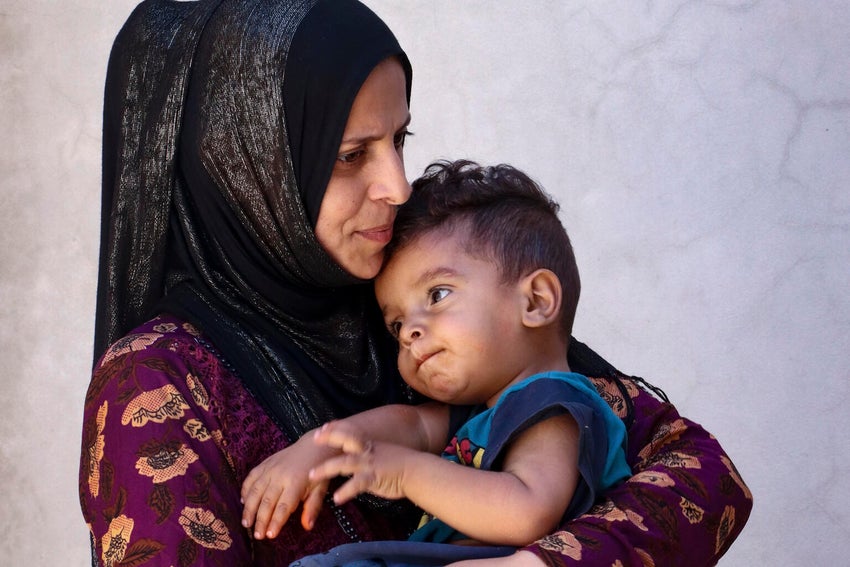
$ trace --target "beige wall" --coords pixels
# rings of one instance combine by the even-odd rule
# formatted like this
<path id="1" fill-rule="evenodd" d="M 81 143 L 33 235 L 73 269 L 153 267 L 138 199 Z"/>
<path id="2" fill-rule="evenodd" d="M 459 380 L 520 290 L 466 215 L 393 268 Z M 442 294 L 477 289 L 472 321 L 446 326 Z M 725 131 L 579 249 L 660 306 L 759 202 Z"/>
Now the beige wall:
<path id="1" fill-rule="evenodd" d="M 844 434 L 849 428 L 847 354 L 850 350 L 850 65 L 850 9 L 845 2 L 632 2 L 482 2 L 369 0 L 391 25 L 412 58 L 415 74 L 408 165 L 412 177 L 433 157 L 470 157 L 486 162 L 506 161 L 524 168 L 560 199 L 585 283 L 575 332 L 625 370 L 645 376 L 666 389 L 682 411 L 719 436 L 757 497 L 753 519 L 721 565 L 839 565 L 850 552 L 847 478 L 850 456 Z M 87 538 L 78 505 L 76 475 L 83 396 L 89 367 L 98 237 L 101 87 L 110 43 L 134 2 L 0 0 L 0 415 L 0 563 L 12 565 L 87 565 Z"/>

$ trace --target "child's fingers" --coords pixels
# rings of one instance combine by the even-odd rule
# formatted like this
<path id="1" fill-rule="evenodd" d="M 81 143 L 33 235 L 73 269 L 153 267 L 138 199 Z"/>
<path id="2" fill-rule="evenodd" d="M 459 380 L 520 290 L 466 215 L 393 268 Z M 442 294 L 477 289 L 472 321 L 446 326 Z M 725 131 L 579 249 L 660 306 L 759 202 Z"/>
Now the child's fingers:
<path id="1" fill-rule="evenodd" d="M 279 496 L 283 491 L 277 489 L 271 484 L 268 490 L 262 496 L 258 504 L 254 526 L 254 538 L 260 540 L 267 536 L 267 526 L 276 508 Z"/>
<path id="2" fill-rule="evenodd" d="M 256 469 L 249 474 L 243 484 L 242 491 L 243 512 L 242 517 L 242 527 L 249 528 L 254 525 L 259 506 L 269 484 L 270 480 L 268 476 L 254 475 Z"/>
<path id="3" fill-rule="evenodd" d="M 297 491 L 294 487 L 290 487 L 282 491 L 274 505 L 271 516 L 265 529 L 266 537 L 273 539 L 279 535 L 280 531 L 289 519 L 292 513 L 297 508 L 304 491 Z M 257 529 L 261 529 L 260 524 L 258 520 Z"/>
<path id="4" fill-rule="evenodd" d="M 355 474 L 338 489 L 334 492 L 333 497 L 335 504 L 341 505 L 351 500 L 361 493 L 368 492 L 374 481 L 374 475 L 372 471 L 362 471 Z"/>
<path id="5" fill-rule="evenodd" d="M 328 481 L 323 481 L 315 484 L 308 494 L 303 503 L 301 522 L 303 528 L 308 531 L 312 529 L 321 509 L 324 497 L 327 491 L 328 485 Z"/>
<path id="6" fill-rule="evenodd" d="M 311 482 L 317 482 L 328 481 L 339 476 L 349 476 L 361 469 L 361 459 L 360 455 L 344 455 L 334 457 L 326 460 L 309 471 L 309 478 Z"/>
<path id="7" fill-rule="evenodd" d="M 310 471 L 309 477 L 312 482 L 326 482 L 339 476 L 350 476 L 351 478 L 340 487 L 334 494 L 334 503 L 342 504 L 355 497 L 362 492 L 367 492 L 374 479 L 374 472 L 370 466 L 368 452 L 360 454 L 349 454 L 336 457 L 327 460 Z"/>
<path id="8" fill-rule="evenodd" d="M 361 453 L 368 449 L 367 444 L 362 439 L 358 431 L 353 430 L 344 422 L 337 421 L 326 423 L 314 433 L 314 442 L 320 444 L 341 450 L 345 453 Z"/>
<path id="9" fill-rule="evenodd" d="M 248 495 L 251 488 L 256 480 L 259 476 L 258 467 L 251 470 L 242 484 L 240 492 L 240 498 L 243 503 L 248 499 Z"/>
<path id="10" fill-rule="evenodd" d="M 277 536 L 281 527 L 285 524 L 292 512 L 297 506 L 304 489 L 293 485 L 288 486 L 274 481 L 269 475 L 265 475 L 256 480 L 248 490 L 244 504 L 242 525 L 247 528 L 253 527 L 254 537 L 259 540 L 268 537 L 273 538 Z M 271 525 L 273 521 L 276 528 L 273 529 Z"/>

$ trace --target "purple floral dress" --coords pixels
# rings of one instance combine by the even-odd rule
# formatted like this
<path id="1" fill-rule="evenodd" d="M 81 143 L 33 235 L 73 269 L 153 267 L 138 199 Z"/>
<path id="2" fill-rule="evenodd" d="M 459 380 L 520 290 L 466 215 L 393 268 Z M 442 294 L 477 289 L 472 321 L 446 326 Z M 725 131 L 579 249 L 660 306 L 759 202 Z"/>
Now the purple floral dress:
<path id="1" fill-rule="evenodd" d="M 277 539 L 254 541 L 241 525 L 240 485 L 250 470 L 288 443 L 268 416 L 192 325 L 165 315 L 139 327 L 113 345 L 98 362 L 86 397 L 79 484 L 82 509 L 101 565 L 262 566 L 286 565 L 299 557 L 356 540 L 406 538 L 406 525 L 350 504 L 335 510 L 323 510 L 312 532 L 305 532 L 297 521 L 289 521 Z M 624 380 L 629 402 L 613 381 L 593 380 L 616 413 L 625 416 L 628 402 L 633 403 L 636 419 L 629 429 L 629 462 L 636 476 L 606 495 L 607 499 L 560 531 L 527 548 L 552 565 L 706 565 L 715 563 L 742 529 L 752 506 L 750 493 L 715 439 L 697 425 L 680 417 L 671 405 L 660 402 L 632 381 Z"/>
<path id="2" fill-rule="evenodd" d="M 605 498 L 584 515 L 566 524 L 563 530 L 548 536 L 526 548 L 539 556 L 549 565 L 583 565 L 625 567 L 633 565 L 698 567 L 716 564 L 743 529 L 752 508 L 752 495 L 730 460 L 714 437 L 700 426 L 680 416 L 671 404 L 661 402 L 640 385 L 640 381 L 624 377 L 625 396 L 613 380 L 591 378 L 598 390 L 619 416 L 626 417 L 628 404 L 633 404 L 634 421 L 628 426 L 627 460 L 634 475 L 624 483 L 604 494 Z"/>

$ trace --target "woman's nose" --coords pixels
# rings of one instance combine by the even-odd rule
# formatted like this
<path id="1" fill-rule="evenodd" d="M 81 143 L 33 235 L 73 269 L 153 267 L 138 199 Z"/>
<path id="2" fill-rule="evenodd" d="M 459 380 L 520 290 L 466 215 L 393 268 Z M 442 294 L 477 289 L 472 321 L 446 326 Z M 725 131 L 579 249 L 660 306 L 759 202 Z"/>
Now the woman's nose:
<path id="1" fill-rule="evenodd" d="M 376 171 L 376 178 L 372 186 L 370 197 L 374 200 L 382 200 L 392 205 L 401 205 L 409 199 L 412 189 L 406 177 L 402 155 L 394 147 L 392 151 L 388 151 L 382 159 L 380 165 Z"/>

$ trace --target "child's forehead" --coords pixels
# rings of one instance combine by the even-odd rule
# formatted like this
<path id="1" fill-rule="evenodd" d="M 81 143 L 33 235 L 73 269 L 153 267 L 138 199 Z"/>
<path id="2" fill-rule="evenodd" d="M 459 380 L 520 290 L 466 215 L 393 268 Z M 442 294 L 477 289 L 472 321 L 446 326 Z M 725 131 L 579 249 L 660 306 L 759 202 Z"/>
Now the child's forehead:
<path id="1" fill-rule="evenodd" d="M 436 245 L 447 246 L 456 246 L 460 248 L 467 248 L 472 239 L 472 222 L 470 218 L 458 216 L 447 220 L 438 225 L 422 229 L 411 234 L 404 235 L 402 241 L 393 256 L 402 251 L 410 252 L 410 248 L 425 248 Z"/>
<path id="2" fill-rule="evenodd" d="M 466 224 L 461 225 L 443 226 L 424 231 L 406 240 L 403 244 L 394 250 L 384 267 L 385 269 L 391 265 L 395 268 L 403 266 L 405 273 L 424 271 L 426 264 L 442 263 L 451 264 L 458 261 L 462 257 L 481 259 L 480 251 L 476 251 L 471 238 L 471 232 Z"/>
<path id="3" fill-rule="evenodd" d="M 432 229 L 421 233 L 405 241 L 403 245 L 395 249 L 392 255 L 387 261 L 377 278 L 386 280 L 388 275 L 392 275 L 394 280 L 402 275 L 411 276 L 423 271 L 427 270 L 427 266 L 434 263 L 449 262 L 451 258 L 457 258 L 457 254 L 467 254 L 464 244 L 465 240 L 455 230 Z"/>
<path id="4" fill-rule="evenodd" d="M 440 226 L 425 230 L 408 239 L 403 246 L 399 249 L 397 253 L 415 253 L 424 249 L 431 249 L 431 247 L 438 246 L 442 249 L 448 249 L 452 247 L 465 248 L 470 236 L 470 228 L 468 222 L 459 223 L 445 224 Z"/>
<path id="5" fill-rule="evenodd" d="M 469 226 L 441 227 L 423 231 L 411 238 L 405 240 L 403 244 L 394 250 L 377 277 L 376 284 L 386 291 L 396 288 L 427 283 L 436 277 L 462 277 L 467 271 L 481 269 L 471 267 L 484 261 L 498 272 L 499 268 L 491 255 L 474 244 Z"/>

